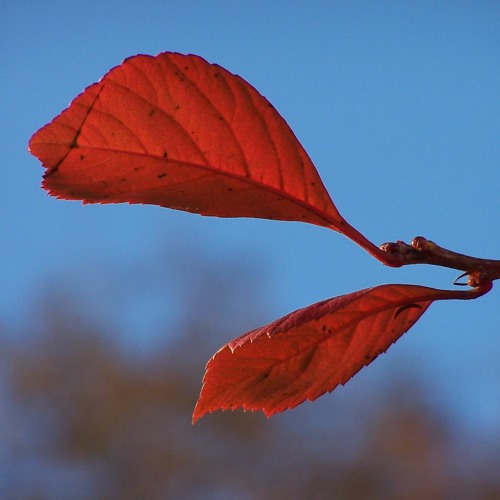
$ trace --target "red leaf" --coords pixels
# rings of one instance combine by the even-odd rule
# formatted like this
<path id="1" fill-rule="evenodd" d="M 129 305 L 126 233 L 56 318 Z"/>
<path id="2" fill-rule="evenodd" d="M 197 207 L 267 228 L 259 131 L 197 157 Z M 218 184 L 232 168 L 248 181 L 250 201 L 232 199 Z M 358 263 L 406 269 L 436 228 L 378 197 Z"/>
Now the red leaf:
<path id="1" fill-rule="evenodd" d="M 30 151 L 39 158 L 47 170 L 43 186 L 54 196 L 67 199 L 80 199 L 88 203 L 147 203 L 207 215 L 226 217 L 251 217 L 302 221 L 349 232 L 326 190 L 313 164 L 287 124 L 270 103 L 243 79 L 197 56 L 163 53 L 155 57 L 141 55 L 129 58 L 79 95 L 65 111 L 32 136 L 29 145 Z"/>
<path id="2" fill-rule="evenodd" d="M 253 330 L 222 347 L 207 364 L 202 390 L 193 415 L 193 423 L 206 413 L 221 409 L 263 410 L 267 416 L 295 407 L 307 399 L 311 401 L 345 383 L 362 368 L 372 362 L 379 354 L 383 353 L 412 326 L 434 300 L 475 298 L 488 290 L 448 291 L 419 286 L 394 284 L 374 287 L 323 301 L 291 313 L 266 326 Z"/>

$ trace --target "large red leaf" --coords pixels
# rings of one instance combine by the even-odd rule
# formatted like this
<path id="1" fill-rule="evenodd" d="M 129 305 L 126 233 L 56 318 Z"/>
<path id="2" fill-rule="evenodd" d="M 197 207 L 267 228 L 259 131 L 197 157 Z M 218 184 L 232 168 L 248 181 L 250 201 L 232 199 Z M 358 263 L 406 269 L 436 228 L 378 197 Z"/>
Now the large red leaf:
<path id="1" fill-rule="evenodd" d="M 306 400 L 312 400 L 346 382 L 362 368 L 372 362 L 379 354 L 383 353 L 417 321 L 433 301 L 447 299 L 466 299 L 475 298 L 489 290 L 489 286 L 467 291 L 448 291 L 413 285 L 393 285 L 380 286 L 326 300 L 296 311 L 266 326 L 253 330 L 222 347 L 207 364 L 202 390 L 193 415 L 193 423 L 206 413 L 219 409 L 226 410 L 241 407 L 247 410 L 262 410 L 268 416 L 296 406 Z"/>
<path id="2" fill-rule="evenodd" d="M 129 58 L 79 95 L 64 112 L 32 136 L 29 145 L 30 151 L 39 158 L 47 170 L 43 186 L 54 196 L 67 199 L 79 199 L 89 203 L 110 203 L 121 202 L 154 204 L 201 214 L 225 217 L 255 217 L 309 222 L 349 233 L 349 228 L 335 207 L 310 159 L 287 124 L 270 103 L 243 79 L 197 56 L 163 53 L 155 57 L 141 55 Z"/>

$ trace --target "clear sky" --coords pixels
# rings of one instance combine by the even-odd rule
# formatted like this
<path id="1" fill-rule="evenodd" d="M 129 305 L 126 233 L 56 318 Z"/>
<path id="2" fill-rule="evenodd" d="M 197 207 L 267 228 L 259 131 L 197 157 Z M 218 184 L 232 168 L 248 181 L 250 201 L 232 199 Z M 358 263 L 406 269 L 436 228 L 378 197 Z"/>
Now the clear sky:
<path id="1" fill-rule="evenodd" d="M 1 193 L 0 325 L 19 323 L 45 286 L 57 287 L 72 276 L 86 276 L 92 285 L 99 283 L 99 275 L 110 261 L 124 269 L 132 262 L 154 258 L 156 248 L 174 241 L 191 254 L 203 251 L 252 259 L 260 272 L 257 281 L 268 296 L 269 320 L 315 301 L 382 283 L 407 282 L 447 288 L 458 273 L 446 270 L 418 268 L 396 270 L 385 268 L 338 234 L 320 228 L 294 223 L 206 218 L 154 207 L 88 206 L 49 198 L 39 187 L 43 168 L 26 150 L 30 135 L 64 109 L 77 94 L 127 57 L 139 53 L 156 54 L 165 50 L 198 54 L 244 77 L 271 101 L 288 122 L 315 163 L 341 214 L 376 243 L 423 235 L 453 250 L 484 257 L 500 258 L 499 216 L 500 212 L 500 4 L 497 0 L 423 2 L 363 1 L 113 1 L 59 2 L 21 0 L 4 4 L 0 15 Z M 397 359 L 414 363 L 436 385 L 437 395 L 462 424 L 500 430 L 500 341 L 498 289 L 482 299 L 466 303 L 440 303 L 432 306 L 421 322 L 360 377 L 388 368 Z M 138 306 L 123 333 L 138 336 L 154 314 L 162 314 L 159 305 L 149 304 L 147 317 Z"/>

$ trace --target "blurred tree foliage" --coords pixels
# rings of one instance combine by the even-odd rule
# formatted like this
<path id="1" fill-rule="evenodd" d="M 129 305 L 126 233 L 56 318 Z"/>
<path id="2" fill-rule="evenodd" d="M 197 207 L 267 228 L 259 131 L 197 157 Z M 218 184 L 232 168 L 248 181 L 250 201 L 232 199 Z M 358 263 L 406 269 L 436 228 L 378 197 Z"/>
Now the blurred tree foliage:
<path id="1" fill-rule="evenodd" d="M 318 402 L 314 406 L 316 422 L 307 421 L 301 409 L 267 420 L 260 414 L 216 413 L 191 426 L 191 413 L 199 390 L 204 364 L 216 347 L 243 330 L 241 324 L 257 326 L 264 315 L 251 276 L 254 271 L 226 262 L 212 261 L 199 264 L 179 294 L 184 303 L 177 306 L 181 321 L 176 321 L 176 332 L 145 356 L 133 356 L 93 313 L 63 292 L 44 301 L 44 313 L 36 317 L 36 332 L 13 344 L 4 341 L 2 352 L 0 430 L 0 499 L 301 499 L 500 499 L 500 447 L 481 448 L 480 442 L 469 457 L 462 444 L 471 437 L 455 435 L 447 420 L 426 400 L 426 394 L 415 381 L 381 389 L 376 399 L 367 397 L 335 414 L 327 413 Z M 169 266 L 182 267 L 177 258 L 168 257 Z M 110 301 L 110 297 L 96 293 L 100 301 Z"/>

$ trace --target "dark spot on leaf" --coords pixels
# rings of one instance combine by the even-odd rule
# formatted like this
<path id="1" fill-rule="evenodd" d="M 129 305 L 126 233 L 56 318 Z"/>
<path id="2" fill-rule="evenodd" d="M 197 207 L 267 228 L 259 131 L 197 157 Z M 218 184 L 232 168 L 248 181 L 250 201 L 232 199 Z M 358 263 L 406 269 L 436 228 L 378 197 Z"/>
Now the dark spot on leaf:
<path id="1" fill-rule="evenodd" d="M 168 156 L 167 152 L 164 150 L 163 153 L 163 158 L 167 158 Z"/>
<path id="2" fill-rule="evenodd" d="M 167 174 L 165 173 L 161 173 L 160 175 L 159 173 L 157 177 L 159 178 L 159 179 L 167 176 Z"/>
<path id="3" fill-rule="evenodd" d="M 82 153 L 80 156 L 80 160 L 84 160 L 85 158 L 85 157 Z"/>
<path id="4" fill-rule="evenodd" d="M 156 112 L 157 111 L 153 108 L 151 108 L 148 114 L 151 118 Z"/>
<path id="5" fill-rule="evenodd" d="M 227 188 L 227 191 L 231 192 L 232 190 L 233 192 L 233 188 L 229 188 L 231 187 Z"/>
<path id="6" fill-rule="evenodd" d="M 396 319 L 398 315 L 404 311 L 405 310 L 412 308 L 422 309 L 422 306 L 416 303 L 410 303 L 412 304 L 407 304 L 399 308 L 396 312 L 393 319 Z"/>
<path id="7" fill-rule="evenodd" d="M 324 333 L 327 329 L 327 326 L 325 325 L 322 326 L 322 330 Z"/>
<path id="8" fill-rule="evenodd" d="M 263 378 L 266 379 L 269 377 L 270 373 L 270 371 L 265 372 L 263 374 Z"/>

